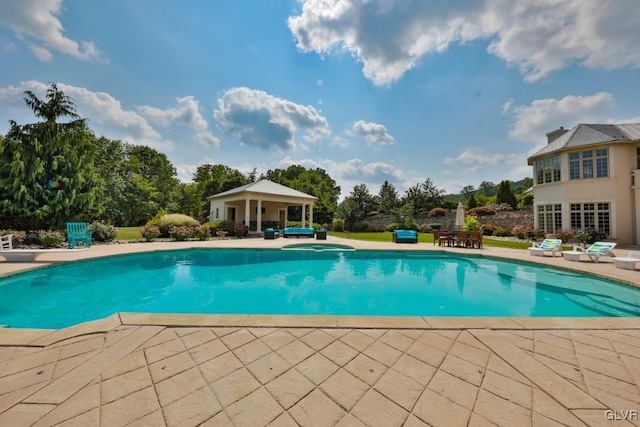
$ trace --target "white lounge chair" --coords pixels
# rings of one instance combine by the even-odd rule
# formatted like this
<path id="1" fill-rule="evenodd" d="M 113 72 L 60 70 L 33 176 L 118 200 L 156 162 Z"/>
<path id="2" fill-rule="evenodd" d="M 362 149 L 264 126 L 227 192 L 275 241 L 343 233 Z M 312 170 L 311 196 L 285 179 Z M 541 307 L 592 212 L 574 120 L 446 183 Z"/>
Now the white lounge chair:
<path id="1" fill-rule="evenodd" d="M 613 242 L 594 242 L 592 245 L 585 249 L 582 247 L 575 245 L 573 246 L 573 250 L 569 251 L 562 251 L 562 254 L 565 259 L 569 261 L 579 262 L 582 255 L 587 255 L 592 262 L 598 263 L 601 256 L 606 256 L 615 257 L 612 251 L 617 244 Z"/>
<path id="2" fill-rule="evenodd" d="M 533 242 L 533 246 L 528 248 L 531 256 L 544 256 L 546 251 L 551 251 L 552 257 L 555 257 L 558 250 L 561 249 L 562 239 L 545 239 L 540 243 Z"/>
<path id="3" fill-rule="evenodd" d="M 13 250 L 12 242 L 13 238 L 13 234 L 9 234 L 1 236 L 0 237 L 0 251 L 11 250 Z"/>
<path id="4" fill-rule="evenodd" d="M 629 251 L 627 257 L 617 257 L 613 259 L 614 264 L 616 268 L 632 270 L 636 270 L 636 263 L 640 261 L 640 252 L 636 251 Z"/>

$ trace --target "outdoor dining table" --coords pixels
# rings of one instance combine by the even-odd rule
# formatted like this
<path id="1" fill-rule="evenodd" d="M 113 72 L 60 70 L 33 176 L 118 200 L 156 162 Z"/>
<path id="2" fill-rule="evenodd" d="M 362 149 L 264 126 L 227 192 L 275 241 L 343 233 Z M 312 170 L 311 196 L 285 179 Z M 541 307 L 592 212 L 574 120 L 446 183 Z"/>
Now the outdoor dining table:
<path id="1" fill-rule="evenodd" d="M 447 246 L 451 247 L 452 246 L 468 246 L 468 242 L 470 241 L 471 232 L 447 231 L 441 231 L 440 236 L 447 238 Z M 465 236 L 462 238 L 459 236 Z"/>

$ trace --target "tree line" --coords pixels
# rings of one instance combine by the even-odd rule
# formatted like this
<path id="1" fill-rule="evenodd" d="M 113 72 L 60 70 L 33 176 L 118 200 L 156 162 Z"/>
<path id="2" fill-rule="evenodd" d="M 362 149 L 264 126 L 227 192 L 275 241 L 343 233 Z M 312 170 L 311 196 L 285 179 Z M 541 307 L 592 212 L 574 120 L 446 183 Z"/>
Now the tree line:
<path id="1" fill-rule="evenodd" d="M 42 100 L 30 91 L 24 91 L 24 101 L 39 121 L 20 125 L 11 119 L 9 131 L 4 137 L 0 135 L 0 229 L 34 230 L 63 228 L 66 222 L 100 220 L 120 226 L 141 226 L 161 211 L 184 213 L 204 222 L 210 217 L 207 197 L 265 178 L 317 197 L 314 207 L 314 220 L 320 224 L 330 223 L 336 216 L 350 223 L 375 215 L 396 213 L 402 208 L 407 216 L 427 212 L 434 207 L 451 205 L 452 200 L 429 179 L 410 188 L 401 197 L 392 184 L 385 180 L 378 195 L 372 195 L 364 184 L 356 185 L 349 195 L 338 205 L 341 188 L 322 168 L 308 169 L 295 164 L 285 169 L 269 170 L 258 177 L 255 169 L 246 175 L 236 169 L 220 164 L 205 164 L 198 167 L 189 183 L 180 182 L 175 168 L 164 154 L 150 147 L 125 143 L 94 134 L 86 120 L 77 114 L 73 100 L 58 89 L 56 84 L 51 84 Z M 476 189 L 467 185 L 461 195 L 469 203 L 486 203 L 503 196 L 489 194 L 490 185 L 483 183 Z M 290 208 L 289 219 L 300 219 L 301 208 Z M 511 192 L 511 183 L 498 185 L 508 187 L 507 193 Z"/>

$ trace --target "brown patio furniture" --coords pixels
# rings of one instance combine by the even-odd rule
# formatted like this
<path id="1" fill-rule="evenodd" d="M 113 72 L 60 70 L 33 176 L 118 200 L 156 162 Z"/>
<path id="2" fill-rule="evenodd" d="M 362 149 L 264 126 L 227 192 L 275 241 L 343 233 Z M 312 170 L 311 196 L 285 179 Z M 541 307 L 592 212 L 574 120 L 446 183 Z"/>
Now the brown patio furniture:
<path id="1" fill-rule="evenodd" d="M 474 231 L 470 233 L 470 244 L 472 248 L 476 247 L 480 249 L 481 247 L 482 249 L 482 240 L 483 236 L 482 231 Z"/>

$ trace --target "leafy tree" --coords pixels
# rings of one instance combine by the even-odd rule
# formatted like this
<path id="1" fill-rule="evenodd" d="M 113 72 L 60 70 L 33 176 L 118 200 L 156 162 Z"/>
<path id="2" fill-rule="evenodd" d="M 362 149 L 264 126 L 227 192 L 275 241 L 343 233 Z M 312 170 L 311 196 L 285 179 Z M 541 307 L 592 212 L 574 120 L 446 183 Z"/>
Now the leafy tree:
<path id="1" fill-rule="evenodd" d="M 362 183 L 355 186 L 349 196 L 351 198 L 354 200 L 360 212 L 360 219 L 364 219 L 369 217 L 376 213 L 378 209 L 378 202 L 376 199 L 376 197 L 370 194 L 366 184 Z"/>
<path id="2" fill-rule="evenodd" d="M 337 217 L 344 220 L 344 225 L 346 230 L 351 231 L 354 229 L 354 225 L 359 221 L 363 219 L 360 208 L 356 200 L 350 197 L 347 197 L 338 205 L 336 213 Z"/>
<path id="3" fill-rule="evenodd" d="M 467 206 L 468 209 L 470 209 L 474 208 L 478 206 L 478 204 L 474 195 L 472 194 L 471 194 L 468 201 Z"/>
<path id="4" fill-rule="evenodd" d="M 0 216 L 4 225 L 22 229 L 62 228 L 65 222 L 76 220 L 88 220 L 98 217 L 102 212 L 101 196 L 103 182 L 98 175 L 94 162 L 97 152 L 93 134 L 88 128 L 85 121 L 76 112 L 73 100 L 52 84 L 47 91 L 43 100 L 30 91 L 24 91 L 24 100 L 35 116 L 43 121 L 31 124 L 19 125 L 14 121 L 10 120 L 10 130 L 0 143 Z M 64 118 L 71 118 L 69 122 L 60 122 Z"/>
<path id="5" fill-rule="evenodd" d="M 124 225 L 129 222 L 124 218 L 122 207 L 126 202 L 127 196 L 126 191 L 126 156 L 124 145 L 118 140 L 110 140 L 104 137 L 100 137 L 95 140 L 98 152 L 94 163 L 100 176 L 104 181 L 101 197 L 104 202 L 104 212 L 100 218 L 108 222 L 119 225 Z"/>
<path id="6" fill-rule="evenodd" d="M 486 181 L 482 181 L 479 185 L 477 191 L 479 193 L 485 194 L 484 195 L 484 196 L 489 197 L 495 196 L 496 192 L 496 185 L 492 182 Z"/>
<path id="7" fill-rule="evenodd" d="M 202 203 L 202 199 L 199 193 L 198 194 L 197 184 L 192 182 L 193 183 L 182 183 L 180 184 L 176 202 L 178 212 L 188 215 L 194 218 L 198 218 L 201 213 Z"/>
<path id="8" fill-rule="evenodd" d="M 128 161 L 128 174 L 138 175 L 149 183 L 155 187 L 155 197 L 152 201 L 156 203 L 159 209 L 164 209 L 170 211 L 176 211 L 176 206 L 175 201 L 179 187 L 179 182 L 176 169 L 168 159 L 166 155 L 150 147 L 146 146 L 126 144 L 125 150 Z"/>
<path id="9" fill-rule="evenodd" d="M 517 202 L 516 197 L 513 192 L 510 181 L 506 180 L 501 182 L 496 189 L 496 201 L 498 204 L 502 203 L 506 203 L 510 205 L 514 210 L 517 206 Z"/>
<path id="10" fill-rule="evenodd" d="M 198 215 L 195 216 L 202 221 L 206 221 L 210 214 L 210 204 L 207 199 L 207 197 L 224 192 L 243 185 L 250 183 L 249 179 L 243 175 L 240 171 L 221 164 L 206 164 L 198 166 L 193 178 L 196 188 L 195 192 L 200 201 L 200 207 Z"/>
<path id="11" fill-rule="evenodd" d="M 461 195 L 462 195 L 464 199 L 469 199 L 476 191 L 476 189 L 471 185 L 466 185 L 461 191 Z"/>
<path id="12" fill-rule="evenodd" d="M 380 213 L 385 214 L 391 214 L 396 207 L 397 207 L 399 203 L 399 199 L 398 194 L 395 188 L 392 184 L 385 180 L 380 189 L 379 194 Z"/>
<path id="13" fill-rule="evenodd" d="M 435 207 L 442 206 L 444 199 L 444 191 L 437 188 L 433 183 L 429 177 L 421 184 L 417 184 L 406 191 L 403 200 L 403 204 L 411 202 L 414 208 L 414 214 L 426 213 Z"/>

